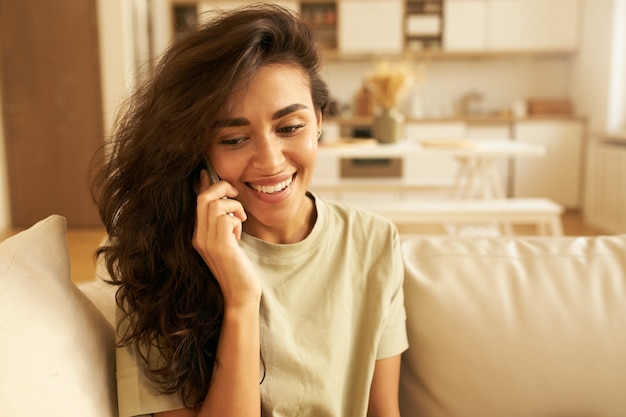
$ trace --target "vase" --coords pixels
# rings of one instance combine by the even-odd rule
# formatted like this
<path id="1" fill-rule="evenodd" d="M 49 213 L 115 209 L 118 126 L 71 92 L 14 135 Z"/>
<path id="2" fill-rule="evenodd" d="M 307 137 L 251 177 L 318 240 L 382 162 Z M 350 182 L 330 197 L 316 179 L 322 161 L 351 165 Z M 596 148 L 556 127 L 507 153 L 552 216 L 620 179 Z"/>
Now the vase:
<path id="1" fill-rule="evenodd" d="M 403 132 L 404 116 L 396 108 L 383 108 L 379 113 L 374 116 L 373 131 L 374 138 L 381 143 L 395 143 L 401 139 Z"/>

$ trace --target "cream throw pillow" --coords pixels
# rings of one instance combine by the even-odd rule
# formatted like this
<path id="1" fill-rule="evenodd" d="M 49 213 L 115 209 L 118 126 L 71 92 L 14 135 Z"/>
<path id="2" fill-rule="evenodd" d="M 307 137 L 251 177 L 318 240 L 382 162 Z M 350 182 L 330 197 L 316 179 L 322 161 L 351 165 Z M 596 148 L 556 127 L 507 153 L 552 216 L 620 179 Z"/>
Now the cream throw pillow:
<path id="1" fill-rule="evenodd" d="M 70 280 L 69 256 L 65 237 L 66 219 L 55 215 L 0 243 L 0 415 L 22 417 L 36 416 L 57 417 L 111 417 L 117 415 L 117 404 L 115 395 L 114 332 L 110 324 L 87 298 Z"/>

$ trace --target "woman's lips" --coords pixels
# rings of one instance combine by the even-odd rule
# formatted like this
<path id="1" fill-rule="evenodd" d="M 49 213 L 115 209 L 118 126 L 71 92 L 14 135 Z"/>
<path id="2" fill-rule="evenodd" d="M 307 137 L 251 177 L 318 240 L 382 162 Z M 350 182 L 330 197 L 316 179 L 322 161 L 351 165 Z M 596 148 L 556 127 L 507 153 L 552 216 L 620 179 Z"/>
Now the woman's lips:
<path id="1" fill-rule="evenodd" d="M 267 194 L 272 194 L 280 192 L 289 187 L 292 182 L 294 178 L 295 174 L 294 175 L 276 184 L 272 185 L 256 185 L 252 183 L 247 183 L 247 185 L 255 191 Z"/>

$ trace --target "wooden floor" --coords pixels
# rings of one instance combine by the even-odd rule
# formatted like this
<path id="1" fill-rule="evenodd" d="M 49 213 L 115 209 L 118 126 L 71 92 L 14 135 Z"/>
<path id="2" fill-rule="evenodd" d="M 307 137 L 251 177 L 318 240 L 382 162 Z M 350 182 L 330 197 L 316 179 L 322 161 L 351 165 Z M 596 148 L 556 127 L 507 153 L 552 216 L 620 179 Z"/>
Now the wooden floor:
<path id="1" fill-rule="evenodd" d="M 104 229 L 99 228 L 93 229 L 69 229 L 67 233 L 71 266 L 71 277 L 74 282 L 78 282 L 90 280 L 94 279 L 95 267 L 95 262 L 94 253 L 99 244 L 105 236 Z M 602 234 L 601 231 L 593 229 L 585 224 L 579 212 L 566 212 L 563 216 L 563 224 L 564 234 L 568 236 L 589 236 Z M 0 234 L 0 241 L 20 231 L 16 229 L 6 231 Z"/>

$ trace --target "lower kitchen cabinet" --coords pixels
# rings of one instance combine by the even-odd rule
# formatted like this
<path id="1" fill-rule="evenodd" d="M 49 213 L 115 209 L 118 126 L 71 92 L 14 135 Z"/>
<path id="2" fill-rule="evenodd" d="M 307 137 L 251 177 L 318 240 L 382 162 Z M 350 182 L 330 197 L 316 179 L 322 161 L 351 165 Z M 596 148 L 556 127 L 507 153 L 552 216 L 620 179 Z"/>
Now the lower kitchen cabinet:
<path id="1" fill-rule="evenodd" d="M 587 151 L 587 157 L 584 208 L 585 222 L 608 233 L 616 234 L 621 233 L 626 233 L 626 143 L 614 143 L 590 142 Z"/>
<path id="2" fill-rule="evenodd" d="M 584 122 L 580 120 L 554 120 L 536 121 L 518 121 L 513 128 L 515 140 L 540 144 L 546 147 L 546 156 L 539 158 L 519 158 L 513 162 L 514 166 L 513 197 L 543 197 L 548 198 L 570 209 L 580 208 L 581 201 L 581 184 L 584 126 Z"/>
<path id="3" fill-rule="evenodd" d="M 534 156 L 521 157 L 497 161 L 499 171 L 507 197 L 532 198 L 548 198 L 570 209 L 577 209 L 581 207 L 583 160 L 583 147 L 585 128 L 585 120 L 576 118 L 568 119 L 551 118 L 538 120 L 527 119 L 485 123 L 469 122 L 461 119 L 454 121 L 408 121 L 405 126 L 405 137 L 408 142 L 418 142 L 426 139 L 430 141 L 456 139 L 469 139 L 473 141 L 482 141 L 510 139 L 514 141 L 533 143 L 541 145 L 546 148 L 546 154 L 540 157 Z M 447 198 L 450 192 L 446 188 L 453 184 L 458 165 L 453 156 L 445 154 L 438 155 L 428 154 L 402 155 L 401 173 L 397 177 L 425 185 L 423 190 L 411 192 L 403 197 L 418 198 Z M 323 181 L 336 181 L 342 177 L 336 158 L 326 153 L 319 156 L 315 179 Z M 362 197 L 368 199 L 383 197 L 361 190 Z M 341 121 L 336 121 L 335 131 L 341 129 Z"/>
<path id="4" fill-rule="evenodd" d="M 511 123 L 507 122 L 494 123 L 494 122 L 485 123 L 477 122 L 469 122 L 467 125 L 466 137 L 475 140 L 499 140 L 510 139 L 512 138 Z"/>

